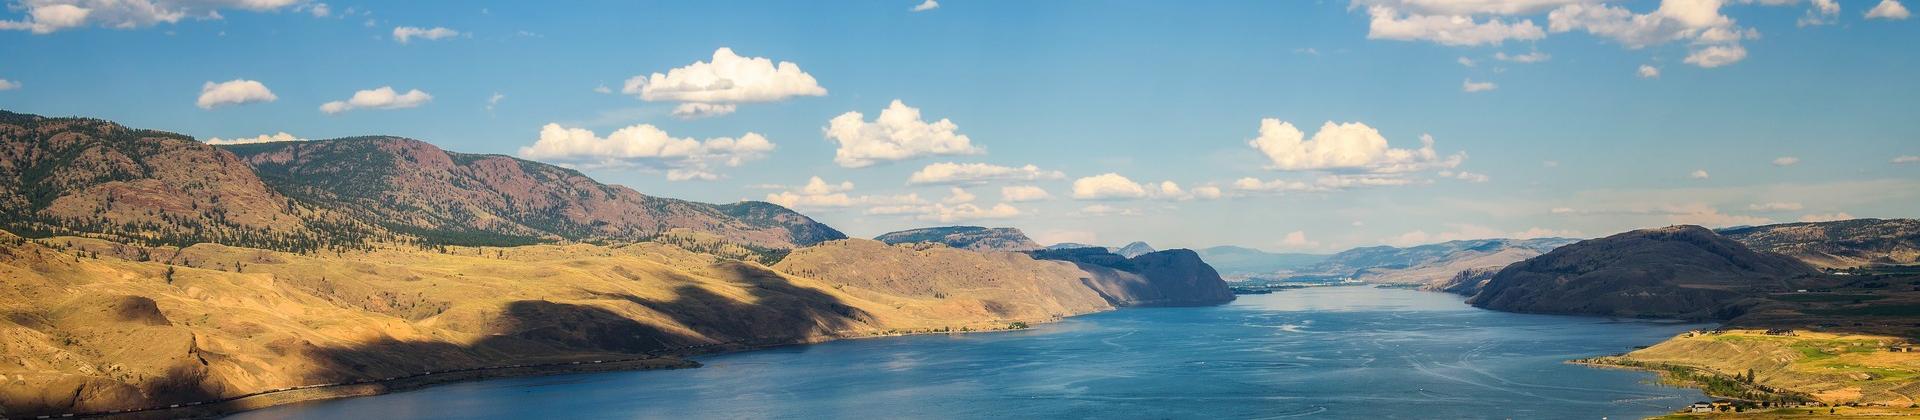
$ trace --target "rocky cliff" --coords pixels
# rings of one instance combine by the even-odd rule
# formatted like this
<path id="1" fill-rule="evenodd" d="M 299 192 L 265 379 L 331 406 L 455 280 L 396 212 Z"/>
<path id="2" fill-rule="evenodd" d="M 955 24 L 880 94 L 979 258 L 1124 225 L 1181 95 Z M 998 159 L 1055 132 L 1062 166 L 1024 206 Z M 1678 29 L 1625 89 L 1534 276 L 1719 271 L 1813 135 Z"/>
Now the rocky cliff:
<path id="1" fill-rule="evenodd" d="M 1829 268 L 1846 268 L 1876 265 L 1900 265 L 1920 263 L 1920 219 L 1854 219 L 1828 222 L 1794 223 L 1725 229 L 1718 233 L 1755 249 L 1784 254 L 1818 267 Z"/>
<path id="2" fill-rule="evenodd" d="M 1222 304 L 1233 300 L 1234 296 L 1222 278 L 1193 251 L 1182 249 L 1153 252 L 1130 258 L 1099 248 L 1077 248 L 1071 249 L 1034 251 L 1033 258 L 1071 262 L 1088 274 L 1082 281 L 1117 306 L 1189 306 Z"/>

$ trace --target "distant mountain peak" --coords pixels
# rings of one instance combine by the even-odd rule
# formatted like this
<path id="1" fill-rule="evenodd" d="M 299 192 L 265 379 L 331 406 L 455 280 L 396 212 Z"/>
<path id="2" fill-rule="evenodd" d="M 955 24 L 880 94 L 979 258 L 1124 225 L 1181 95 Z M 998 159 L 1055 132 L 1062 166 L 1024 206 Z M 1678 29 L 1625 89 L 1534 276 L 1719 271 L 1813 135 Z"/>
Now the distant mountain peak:
<path id="1" fill-rule="evenodd" d="M 1128 258 L 1132 258 L 1150 253 L 1157 252 L 1154 248 L 1142 241 L 1134 241 L 1113 251 L 1117 254 Z"/>

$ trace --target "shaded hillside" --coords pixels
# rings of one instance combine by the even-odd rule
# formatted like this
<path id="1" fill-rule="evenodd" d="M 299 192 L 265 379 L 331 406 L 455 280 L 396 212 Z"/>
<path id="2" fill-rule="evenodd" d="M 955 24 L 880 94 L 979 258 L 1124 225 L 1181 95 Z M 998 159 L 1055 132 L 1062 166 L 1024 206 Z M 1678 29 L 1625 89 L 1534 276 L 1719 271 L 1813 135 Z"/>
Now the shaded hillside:
<path id="1" fill-rule="evenodd" d="M 1779 224 L 1753 227 L 1732 228 L 1718 231 L 1722 235 L 1755 249 L 1784 254 L 1818 267 L 1829 268 L 1845 268 L 1889 264 L 1899 265 L 1920 263 L 1920 219 L 1854 219 L 1828 222 Z"/>
<path id="2" fill-rule="evenodd" d="M 1024 251 L 1042 249 L 1040 245 L 1029 238 L 1017 228 L 989 228 L 974 226 L 951 226 L 914 229 L 887 233 L 877 236 L 873 239 L 889 244 L 916 243 L 941 243 L 954 248 L 973 250 L 1012 251 Z"/>
<path id="3" fill-rule="evenodd" d="M 1152 247 L 1143 241 L 1135 241 L 1119 248 L 1110 250 L 1112 252 L 1119 255 L 1130 258 L 1157 251 Z"/>
<path id="4" fill-rule="evenodd" d="M 1755 290 L 1788 290 L 1787 280 L 1816 273 L 1810 266 L 1779 254 L 1752 251 L 1743 245 L 1697 226 L 1676 226 L 1663 228 L 1638 230 L 1565 246 L 1537 257 L 1507 266 L 1488 280 L 1482 290 L 1467 301 L 1475 306 L 1506 311 L 1700 319 L 1725 319 L 1740 315 L 1744 309 L 1736 302 Z"/>
<path id="5" fill-rule="evenodd" d="M 677 228 L 693 229 L 765 248 L 791 248 L 845 237 L 839 232 L 780 206 L 756 202 L 716 205 L 648 196 L 621 186 L 602 184 L 570 169 L 498 155 L 479 155 L 447 152 L 425 142 L 397 137 L 362 137 L 323 141 L 285 142 L 222 146 L 250 164 L 266 183 L 297 200 L 345 212 L 391 230 L 417 236 L 431 243 L 482 245 L 519 245 L 563 240 L 633 242 Z"/>
<path id="6" fill-rule="evenodd" d="M 1371 269 L 1399 270 L 1424 265 L 1445 265 L 1446 260 L 1483 255 L 1507 248 L 1519 248 L 1538 253 L 1544 253 L 1578 240 L 1565 238 L 1538 238 L 1521 240 L 1513 239 L 1494 239 L 1460 240 L 1402 248 L 1389 246 L 1360 247 L 1341 252 L 1330 256 L 1320 263 L 1304 268 L 1300 272 L 1326 275 L 1349 276 L 1359 276 L 1362 270 Z"/>
<path id="7" fill-rule="evenodd" d="M 1188 306 L 1221 304 L 1234 300 L 1234 295 L 1218 273 L 1191 250 L 1180 249 L 1154 252 L 1130 259 L 1102 248 L 1076 248 L 1072 249 L 1035 251 L 1030 253 L 1034 258 L 1072 262 L 1088 274 L 1083 280 L 1087 286 L 1099 292 L 1116 306 Z"/>
<path id="8" fill-rule="evenodd" d="M 1273 253 L 1251 248 L 1235 246 L 1216 246 L 1198 250 L 1197 253 L 1210 265 L 1222 273 L 1239 275 L 1254 274 L 1266 274 L 1296 270 L 1316 264 L 1328 258 L 1329 255 L 1297 253 Z"/>
<path id="9" fill-rule="evenodd" d="M 124 241 L 158 245 L 183 245 L 210 242 L 299 251 L 357 246 L 375 234 L 376 229 L 327 209 L 287 200 L 254 175 L 244 162 L 233 155 L 179 134 L 132 129 L 98 119 L 51 118 L 0 111 L 0 229 L 35 237 L 56 235 L 95 234 Z"/>
<path id="10" fill-rule="evenodd" d="M 1078 282 L 1082 272 L 1068 263 L 1034 260 L 1022 254 L 894 248 L 870 241 L 834 242 L 796 251 L 787 268 L 825 260 L 836 270 L 865 270 L 875 257 L 898 274 L 878 283 L 839 275 L 825 281 L 649 242 L 615 247 L 579 244 L 488 248 L 447 247 L 443 253 L 395 247 L 338 256 L 289 253 L 206 244 L 183 248 L 148 248 L 73 237 L 26 240 L 0 232 L 0 313 L 0 402 L 7 416 L 111 410 L 200 401 L 272 389 L 509 364 L 631 358 L 662 351 L 714 350 L 910 332 L 999 329 L 1112 307 Z"/>

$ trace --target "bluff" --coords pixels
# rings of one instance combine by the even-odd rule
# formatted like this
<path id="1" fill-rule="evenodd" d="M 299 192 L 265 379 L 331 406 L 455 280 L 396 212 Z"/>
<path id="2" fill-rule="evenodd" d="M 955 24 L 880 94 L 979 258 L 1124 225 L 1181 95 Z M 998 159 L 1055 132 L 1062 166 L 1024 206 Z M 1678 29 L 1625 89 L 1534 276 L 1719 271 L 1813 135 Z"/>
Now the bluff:
<path id="1" fill-rule="evenodd" d="M 1071 262 L 1088 274 L 1080 280 L 1116 306 L 1192 306 L 1221 304 L 1234 300 L 1234 295 L 1220 275 L 1193 251 L 1182 249 L 1152 252 L 1129 258 L 1098 247 L 1032 251 L 1033 258 Z"/>

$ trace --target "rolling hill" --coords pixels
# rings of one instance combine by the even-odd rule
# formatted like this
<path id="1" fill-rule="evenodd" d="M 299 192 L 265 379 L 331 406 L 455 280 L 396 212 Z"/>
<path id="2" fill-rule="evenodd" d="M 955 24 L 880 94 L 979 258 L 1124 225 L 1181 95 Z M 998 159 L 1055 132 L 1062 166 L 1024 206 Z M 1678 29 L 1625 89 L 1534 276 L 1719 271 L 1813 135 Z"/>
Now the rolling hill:
<path id="1" fill-rule="evenodd" d="M 1745 309 L 1735 303 L 1757 290 L 1790 290 L 1788 280 L 1818 273 L 1809 265 L 1779 254 L 1754 251 L 1739 243 L 1697 226 L 1674 226 L 1663 228 L 1638 230 L 1568 245 L 1499 270 L 1468 303 L 1484 308 L 1520 312 L 1698 319 L 1727 319 L 1739 316 Z"/>
<path id="2" fill-rule="evenodd" d="M 954 248 L 990 251 L 1025 251 L 1043 249 L 1040 245 L 1029 238 L 1017 228 L 989 228 L 974 226 L 951 226 L 914 229 L 887 233 L 875 237 L 874 239 L 889 244 L 916 243 L 941 243 Z"/>

